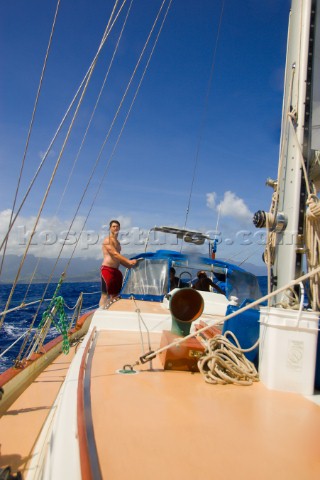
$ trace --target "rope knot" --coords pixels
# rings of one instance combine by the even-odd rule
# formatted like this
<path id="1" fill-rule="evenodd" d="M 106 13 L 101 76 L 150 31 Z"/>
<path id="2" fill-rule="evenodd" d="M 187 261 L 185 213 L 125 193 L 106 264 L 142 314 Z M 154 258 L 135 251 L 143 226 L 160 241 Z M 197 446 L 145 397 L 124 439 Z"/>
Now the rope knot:
<path id="1" fill-rule="evenodd" d="M 314 194 L 310 194 L 307 200 L 308 209 L 307 211 L 307 215 L 313 219 L 317 219 L 320 218 L 320 203 L 318 197 Z"/>

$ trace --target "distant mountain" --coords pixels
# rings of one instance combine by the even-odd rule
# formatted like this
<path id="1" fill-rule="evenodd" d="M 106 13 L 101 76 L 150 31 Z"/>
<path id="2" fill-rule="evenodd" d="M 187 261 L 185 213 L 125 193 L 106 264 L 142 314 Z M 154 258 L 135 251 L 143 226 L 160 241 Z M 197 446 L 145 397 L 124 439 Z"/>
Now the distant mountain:
<path id="1" fill-rule="evenodd" d="M 53 282 L 58 281 L 62 273 L 65 269 L 68 263 L 68 259 L 60 259 L 57 265 L 55 266 L 56 259 L 44 258 L 40 259 L 31 254 L 26 257 L 18 283 L 29 283 L 35 269 L 36 271 L 33 282 L 39 283 L 46 282 L 54 269 L 54 273 L 52 279 Z M 100 271 L 101 259 L 86 258 L 78 257 L 72 259 L 67 271 L 65 282 L 95 282 L 100 280 Z M 7 255 L 3 267 L 1 278 L 1 283 L 13 283 L 16 273 L 19 267 L 22 257 L 15 255 Z M 267 275 L 267 269 L 263 266 L 257 266 L 253 264 L 247 263 L 240 266 L 250 272 L 258 276 L 263 276 Z"/>
<path id="2" fill-rule="evenodd" d="M 44 258 L 39 259 L 33 255 L 27 255 L 19 279 L 19 283 L 28 283 L 32 277 L 35 269 L 36 271 L 33 281 L 39 283 L 46 282 L 54 269 L 52 281 L 58 281 L 61 275 L 64 271 L 68 263 L 69 259 L 60 259 L 56 265 L 56 259 Z M 72 259 L 67 271 L 66 282 L 70 282 L 99 281 L 100 277 L 100 270 L 101 260 L 78 257 Z M 6 255 L 1 277 L 1 283 L 13 283 L 16 273 L 19 267 L 22 257 L 15 255 Z"/>

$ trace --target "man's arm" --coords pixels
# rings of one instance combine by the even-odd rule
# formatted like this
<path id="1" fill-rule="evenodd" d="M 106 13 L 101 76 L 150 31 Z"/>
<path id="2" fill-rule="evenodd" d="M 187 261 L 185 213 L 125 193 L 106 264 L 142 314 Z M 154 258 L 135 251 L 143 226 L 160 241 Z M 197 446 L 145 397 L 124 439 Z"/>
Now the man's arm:
<path id="1" fill-rule="evenodd" d="M 223 290 L 210 279 L 209 278 L 210 285 L 219 293 L 220 293 L 224 295 L 224 294 Z"/>
<path id="2" fill-rule="evenodd" d="M 113 244 L 113 242 L 109 240 L 108 236 L 103 243 L 103 247 L 108 254 L 113 258 L 114 258 L 120 262 L 120 264 L 128 268 L 130 268 L 134 266 L 137 262 L 136 260 L 130 260 L 125 257 L 119 253 Z"/>

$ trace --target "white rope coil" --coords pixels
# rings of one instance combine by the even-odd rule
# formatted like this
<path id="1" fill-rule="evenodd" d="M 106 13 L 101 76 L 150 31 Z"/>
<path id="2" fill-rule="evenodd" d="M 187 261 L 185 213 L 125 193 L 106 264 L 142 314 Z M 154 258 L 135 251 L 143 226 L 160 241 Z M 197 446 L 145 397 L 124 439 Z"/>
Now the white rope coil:
<path id="1" fill-rule="evenodd" d="M 246 358 L 243 352 L 251 350 L 257 346 L 255 345 L 250 349 L 245 350 L 241 349 L 238 340 L 232 332 L 228 331 L 223 335 L 217 335 L 208 342 L 206 353 L 198 362 L 198 368 L 207 383 L 216 384 L 233 384 L 245 386 L 251 385 L 254 382 L 259 380 L 257 371 L 253 363 Z M 227 335 L 232 336 L 236 344 L 231 343 L 226 337 Z"/>
<path id="2" fill-rule="evenodd" d="M 311 220 L 313 218 L 317 220 L 320 218 L 320 204 L 319 199 L 315 194 L 311 194 L 308 198 L 307 202 L 308 208 L 307 214 L 310 219 L 311 216 Z"/>
<path id="3" fill-rule="evenodd" d="M 320 261 L 320 203 L 318 198 L 315 194 L 308 195 L 307 205 L 308 203 L 308 209 L 306 217 L 305 234 L 305 241 L 307 249 L 307 253 L 308 267 L 310 270 L 319 265 Z M 313 309 L 319 309 L 320 305 L 320 274 L 310 278 L 311 305 Z"/>

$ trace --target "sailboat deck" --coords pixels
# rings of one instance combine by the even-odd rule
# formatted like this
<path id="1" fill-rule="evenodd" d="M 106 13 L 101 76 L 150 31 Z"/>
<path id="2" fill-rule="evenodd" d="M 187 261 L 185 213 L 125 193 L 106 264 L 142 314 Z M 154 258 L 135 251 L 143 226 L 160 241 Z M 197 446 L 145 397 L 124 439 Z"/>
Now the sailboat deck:
<path id="1" fill-rule="evenodd" d="M 116 332 L 99 332 L 91 373 L 91 395 L 94 430 L 101 469 L 103 478 L 118 479 L 146 479 L 180 478 L 181 466 L 185 464 L 189 467 L 184 470 L 184 479 L 207 478 L 209 468 L 212 472 L 212 478 L 257 478 L 264 479 L 277 478 L 286 479 L 299 478 L 318 479 L 320 475 L 320 448 L 319 444 L 320 418 L 319 406 L 296 394 L 269 391 L 260 382 L 248 387 L 213 385 L 205 383 L 200 373 L 164 371 L 158 360 L 153 361 L 153 371 L 144 366 L 137 375 L 115 373 L 125 364 L 135 360 L 141 355 L 140 340 L 137 332 Z M 153 349 L 159 345 L 160 334 L 152 334 Z"/>
<path id="2" fill-rule="evenodd" d="M 29 462 L 32 457 L 32 452 L 36 441 L 41 431 L 42 427 L 52 408 L 53 404 L 67 374 L 71 362 L 74 357 L 76 348 L 72 346 L 68 355 L 61 354 L 48 366 L 11 406 L 5 414 L 0 418 L 0 443 L 1 447 L 0 456 L 0 468 L 11 466 L 13 473 L 19 470 L 23 473 L 27 470 Z"/>
<path id="3" fill-rule="evenodd" d="M 93 419 L 93 439 L 89 448 L 96 446 L 102 478 L 120 480 L 126 478 L 142 480 L 172 478 L 181 478 L 181 467 L 185 465 L 183 479 L 208 478 L 208 471 L 212 472 L 211 478 L 220 479 L 230 478 L 261 479 L 279 478 L 283 480 L 297 478 L 319 479 L 320 475 L 320 409 L 318 405 L 299 395 L 268 390 L 259 382 L 247 387 L 215 385 L 206 384 L 200 373 L 163 370 L 161 362 L 158 358 L 152 361 L 152 370 L 148 364 L 137 367 L 138 374 L 122 374 L 117 372 L 126 364 L 131 364 L 141 356 L 141 332 L 108 331 L 100 330 L 97 334 L 91 365 L 85 372 L 91 376 L 90 392 L 91 410 L 84 413 Z M 42 424 L 49 413 L 74 353 L 73 349 L 68 356 L 61 355 L 23 394 L 12 406 L 1 420 L 1 466 L 11 465 L 14 470 L 18 469 L 27 474 L 29 461 Z M 153 333 L 149 334 L 152 348 L 156 349 L 160 343 L 161 333 Z"/>

